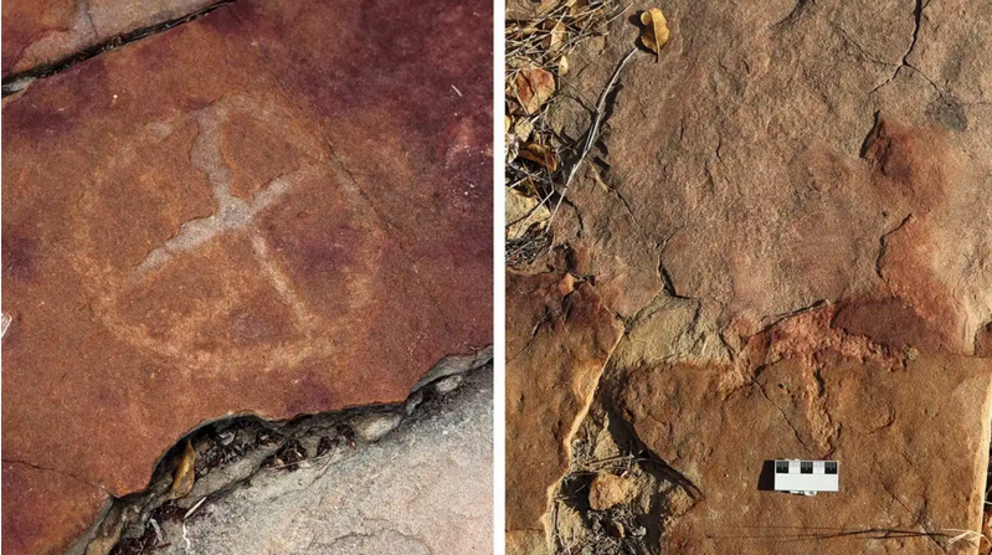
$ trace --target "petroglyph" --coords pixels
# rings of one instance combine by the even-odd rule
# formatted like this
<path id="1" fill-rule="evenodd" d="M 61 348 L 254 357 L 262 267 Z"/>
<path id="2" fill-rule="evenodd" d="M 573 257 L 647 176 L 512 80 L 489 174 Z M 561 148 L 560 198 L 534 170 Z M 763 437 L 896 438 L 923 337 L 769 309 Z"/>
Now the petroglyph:
<path id="1" fill-rule="evenodd" d="M 179 253 L 191 250 L 213 240 L 219 235 L 228 231 L 251 226 L 255 216 L 288 192 L 293 181 L 306 171 L 301 170 L 292 175 L 273 179 L 252 204 L 232 195 L 230 189 L 235 175 L 223 157 L 220 144 L 221 129 L 227 110 L 222 106 L 215 105 L 199 111 L 195 115 L 199 130 L 190 155 L 190 163 L 208 176 L 217 208 L 213 215 L 188 221 L 181 227 L 180 232 L 162 245 L 149 252 L 144 261 L 135 268 L 135 275 L 139 277 L 160 266 Z"/>

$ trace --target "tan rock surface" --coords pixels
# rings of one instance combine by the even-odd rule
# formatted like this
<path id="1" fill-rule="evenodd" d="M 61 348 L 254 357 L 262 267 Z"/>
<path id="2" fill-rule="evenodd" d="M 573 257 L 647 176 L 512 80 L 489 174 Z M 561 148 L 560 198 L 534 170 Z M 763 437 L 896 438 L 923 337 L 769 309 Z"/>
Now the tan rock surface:
<path id="1" fill-rule="evenodd" d="M 506 525 L 508 530 L 535 530 L 543 528 L 539 520 L 547 506 L 548 490 L 568 469 L 570 457 L 570 438 L 587 410 L 606 362 L 620 336 L 622 329 L 611 313 L 604 308 L 593 287 L 588 284 L 575 284 L 571 275 L 554 273 L 531 277 L 508 274 L 507 279 L 507 341 L 506 426 L 507 432 L 506 475 L 508 512 Z M 549 433 L 535 434 L 533 429 L 545 430 Z"/>
<path id="2" fill-rule="evenodd" d="M 629 318 L 664 289 L 663 268 L 674 293 L 726 306 L 725 314 L 753 334 L 772 318 L 824 300 L 895 295 L 940 329 L 949 350 L 969 354 L 978 328 L 992 318 L 992 278 L 979 261 L 990 251 L 990 199 L 983 193 L 990 167 L 982 124 L 992 113 L 975 99 L 957 99 L 955 81 L 936 91 L 920 72 L 900 65 L 901 55 L 875 62 L 850 42 L 860 37 L 844 27 L 845 20 L 885 42 L 886 50 L 907 51 L 912 43 L 913 9 L 898 13 L 896 4 L 867 3 L 860 13 L 839 3 L 804 4 L 794 17 L 786 18 L 795 3 L 747 8 L 704 3 L 670 2 L 664 8 L 675 31 L 660 64 L 647 63 L 647 53 L 628 66 L 603 139 L 609 147 L 609 192 L 586 177 L 568 192 L 583 220 L 560 228 L 561 240 L 590 251 L 591 269 L 610 307 Z M 636 38 L 637 29 L 619 17 L 602 51 L 588 41 L 585 57 L 575 56 L 584 73 L 574 81 L 583 95 L 595 98 Z M 551 119 L 570 136 L 582 136 L 588 121 L 576 105 L 563 100 Z M 985 68 L 981 49 L 963 52 L 963 63 Z M 988 69 L 961 79 L 986 83 Z M 989 8 L 966 4 L 978 19 Z M 938 289 L 926 299 L 913 292 Z M 960 117 L 947 126 L 948 109 Z"/>
<path id="3" fill-rule="evenodd" d="M 515 530 L 506 533 L 506 553 L 509 555 L 548 555 L 550 552 L 547 546 L 544 530 Z"/>
<path id="4" fill-rule="evenodd" d="M 992 147 L 991 135 L 992 46 L 982 24 L 992 18 L 990 5 L 959 0 L 933 3 L 841 1 L 745 3 L 674 0 L 661 4 L 673 35 L 657 62 L 643 50 L 625 67 L 595 152 L 602 185 L 589 170 L 579 171 L 553 229 L 556 248 L 582 254 L 582 277 L 592 282 L 605 307 L 624 321 L 626 333 L 608 362 L 591 410 L 629 419 L 649 459 L 690 480 L 703 496 L 676 511 L 635 515 L 649 529 L 637 552 L 721 553 L 909 551 L 930 553 L 958 529 L 980 531 L 989 438 L 990 359 L 988 326 L 992 318 Z M 640 31 L 629 19 L 657 3 L 635 2 L 603 38 L 588 39 L 570 58 L 570 79 L 548 116 L 554 131 L 581 141 L 590 122 L 586 100 L 598 98 L 622 58 L 635 46 Z M 828 457 L 842 460 L 842 494 L 803 499 L 758 490 L 763 463 L 776 457 Z M 883 527 L 940 534 L 935 537 L 801 541 L 742 538 L 741 528 L 767 524 L 813 533 L 813 526 L 844 528 Z M 536 420 L 513 423 L 533 442 L 555 435 L 556 429 Z M 554 360 L 507 368 L 531 376 L 556 366 Z M 553 254 L 532 264 L 534 274 L 566 266 Z M 530 514 L 530 509 L 507 502 L 508 515 Z M 510 320 L 507 337 L 526 332 Z"/>
<path id="5" fill-rule="evenodd" d="M 246 411 L 273 418 L 404 399 L 416 382 L 447 354 L 471 354 L 491 344 L 491 45 L 487 6 L 448 2 L 422 7 L 244 1 L 223 7 L 198 20 L 104 54 L 32 84 L 22 95 L 8 98 L 3 109 L 3 311 L 13 319 L 3 338 L 3 456 L 93 485 L 63 488 L 58 480 L 26 482 L 4 464 L 3 547 L 13 553 L 60 553 L 91 521 L 107 495 L 122 495 L 143 489 L 158 457 L 186 432 L 206 420 Z M 57 503 L 77 509 L 54 518 L 51 507 Z"/>
<path id="6" fill-rule="evenodd" d="M 615 506 L 625 501 L 631 496 L 633 485 L 622 477 L 607 473 L 600 473 L 593 480 L 590 487 L 589 496 L 589 505 L 594 510 L 606 510 Z"/>
<path id="7" fill-rule="evenodd" d="M 667 531 L 661 544 L 666 553 L 807 553 L 814 548 L 820 553 L 873 552 L 898 547 L 914 553 L 943 553 L 943 547 L 965 549 L 968 542 L 948 543 L 960 531 L 981 529 L 992 408 L 989 394 L 992 383 L 992 360 L 952 355 L 922 355 L 914 360 L 894 360 L 863 351 L 858 344 L 822 341 L 805 360 L 800 352 L 777 355 L 738 382 L 735 367 L 666 365 L 627 370 L 617 382 L 623 384 L 611 398 L 645 445 L 699 488 L 701 495 L 690 511 Z M 768 461 L 778 458 L 834 459 L 841 461 L 841 493 L 806 498 L 765 490 L 759 484 Z M 776 329 L 789 340 L 795 331 Z M 770 353 L 780 348 L 773 340 Z"/>

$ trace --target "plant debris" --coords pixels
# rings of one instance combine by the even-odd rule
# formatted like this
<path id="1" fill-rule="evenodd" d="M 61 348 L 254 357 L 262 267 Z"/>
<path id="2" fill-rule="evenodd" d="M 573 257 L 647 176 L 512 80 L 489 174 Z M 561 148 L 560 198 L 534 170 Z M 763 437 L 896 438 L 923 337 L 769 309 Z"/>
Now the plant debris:
<path id="1" fill-rule="evenodd" d="M 528 68 L 520 71 L 517 75 L 515 83 L 515 95 L 526 114 L 532 115 L 537 113 L 541 105 L 555 93 L 556 88 L 554 76 L 551 72 L 541 68 Z"/>
<path id="2" fill-rule="evenodd" d="M 171 489 L 168 498 L 171 499 L 176 499 L 184 497 L 189 494 L 193 486 L 195 479 L 195 453 L 191 441 L 187 440 L 185 449 L 181 460 L 175 472 Z"/>
<path id="3" fill-rule="evenodd" d="M 666 19 L 661 9 L 657 8 L 652 8 L 641 13 L 640 20 L 644 27 L 640 38 L 643 45 L 656 54 L 656 61 L 660 63 L 660 51 L 667 43 L 670 37 L 670 33 Z"/>
<path id="4" fill-rule="evenodd" d="M 613 0 L 545 0 L 529 19 L 508 19 L 506 23 L 506 107 L 505 126 L 507 157 L 505 161 L 507 194 L 506 261 L 510 267 L 527 265 L 548 250 L 553 242 L 548 228 L 552 219 L 551 203 L 554 196 L 565 188 L 564 159 L 579 149 L 573 139 L 559 135 L 547 124 L 547 113 L 568 83 L 561 78 L 570 70 L 569 56 L 580 43 L 592 37 L 605 35 L 608 22 L 624 12 Z"/>

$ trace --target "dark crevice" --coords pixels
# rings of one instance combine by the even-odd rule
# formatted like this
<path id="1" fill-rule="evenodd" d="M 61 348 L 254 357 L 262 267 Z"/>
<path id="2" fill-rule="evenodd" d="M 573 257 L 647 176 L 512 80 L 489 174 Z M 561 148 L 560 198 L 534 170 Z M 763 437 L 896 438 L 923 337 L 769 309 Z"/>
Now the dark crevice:
<path id="1" fill-rule="evenodd" d="M 804 314 L 815 311 L 830 305 L 830 301 L 826 299 L 820 299 L 808 305 L 783 313 L 777 314 L 771 317 L 769 322 L 764 324 L 761 330 L 755 335 L 769 332 L 775 326 L 785 320 Z"/>
<path id="2" fill-rule="evenodd" d="M 923 0 L 916 0 L 916 4 L 914 8 L 914 29 L 911 43 L 908 49 L 902 59 L 902 65 L 911 67 L 908 61 L 908 59 L 916 45 L 918 39 L 922 18 L 924 6 Z"/>
<path id="3" fill-rule="evenodd" d="M 808 11 L 809 7 L 815 4 L 815 0 L 797 0 L 795 5 L 788 15 L 772 25 L 771 28 L 775 29 L 786 26 L 790 26 L 796 23 Z"/>
<path id="4" fill-rule="evenodd" d="M 285 421 L 272 421 L 248 414 L 232 415 L 202 424 L 179 439 L 156 463 L 149 485 L 145 490 L 120 497 L 111 497 L 110 507 L 74 545 L 66 555 L 83 554 L 91 542 L 114 545 L 113 555 L 144 553 L 158 546 L 153 521 L 184 520 L 201 499 L 208 503 L 227 495 L 239 487 L 249 486 L 258 471 L 289 472 L 313 466 L 328 467 L 359 452 L 365 444 L 377 441 L 408 421 L 438 412 L 446 406 L 448 395 L 464 381 L 476 387 L 484 368 L 491 368 L 491 349 L 486 348 L 473 357 L 445 357 L 413 389 L 405 401 L 394 405 L 368 405 L 315 414 L 304 414 Z M 175 495 L 174 477 L 188 444 L 194 450 L 192 490 Z"/>
<path id="5" fill-rule="evenodd" d="M 915 48 L 919 38 L 919 32 L 922 24 L 923 12 L 929 3 L 922 0 L 916 0 L 913 12 L 914 26 L 911 43 L 899 63 L 892 75 L 882 83 L 874 88 L 869 92 L 869 96 L 884 87 L 898 76 L 900 72 L 903 68 L 908 68 L 914 71 L 924 78 L 934 89 L 939 97 L 943 98 L 945 94 L 930 77 L 909 62 L 909 58 Z"/>
<path id="6" fill-rule="evenodd" d="M 117 35 L 50 63 L 42 65 L 4 77 L 2 81 L 2 97 L 19 92 L 28 86 L 32 81 L 57 74 L 91 58 L 129 43 L 133 42 L 155 35 L 197 19 L 225 5 L 235 2 L 237 0 L 221 0 L 206 7 L 186 15 Z"/>
<path id="7" fill-rule="evenodd" d="M 627 441 L 627 452 L 634 455 L 642 464 L 647 463 L 653 467 L 664 480 L 672 483 L 683 489 L 694 501 L 702 499 L 704 495 L 701 489 L 690 479 L 663 459 L 643 442 L 637 434 L 632 423 L 625 419 L 615 408 L 609 407 L 607 411 L 611 423 L 623 429 L 621 434 L 614 426 L 614 434 L 616 438 L 625 437 Z"/>
<path id="8" fill-rule="evenodd" d="M 881 128 L 880 111 L 876 110 L 873 115 L 873 125 L 863 141 L 859 154 L 862 159 L 866 159 L 870 148 L 877 138 Z"/>
<path id="9" fill-rule="evenodd" d="M 639 438 L 631 422 L 623 416 L 622 411 L 603 398 L 612 398 L 615 394 L 598 391 L 597 401 L 583 425 L 583 429 L 571 443 L 573 450 L 569 470 L 559 481 L 547 515 L 552 528 L 553 552 L 560 555 L 580 553 L 599 555 L 641 555 L 654 554 L 671 519 L 681 516 L 706 497 L 701 489 L 684 474 L 664 460 Z M 609 507 L 593 507 L 590 496 L 596 478 L 606 475 L 621 476 L 637 493 Z M 686 495 L 689 505 L 676 507 L 672 501 L 678 489 Z M 603 447 L 616 454 L 604 457 L 599 453 Z"/>
<path id="10" fill-rule="evenodd" d="M 698 299 L 684 295 L 678 293 L 672 278 L 662 263 L 660 263 L 659 266 L 658 271 L 662 281 L 663 289 L 666 295 L 672 298 L 683 300 L 698 301 Z"/>

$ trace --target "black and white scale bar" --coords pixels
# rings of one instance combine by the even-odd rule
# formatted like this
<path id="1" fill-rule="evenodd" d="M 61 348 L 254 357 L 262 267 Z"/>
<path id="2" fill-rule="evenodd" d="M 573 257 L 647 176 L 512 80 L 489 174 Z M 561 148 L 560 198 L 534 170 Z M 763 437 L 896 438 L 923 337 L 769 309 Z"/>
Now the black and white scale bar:
<path id="1" fill-rule="evenodd" d="M 774 490 L 807 495 L 814 495 L 818 492 L 839 492 L 839 463 L 835 461 L 827 461 L 797 460 L 791 459 L 787 460 L 774 460 L 775 471 Z"/>

